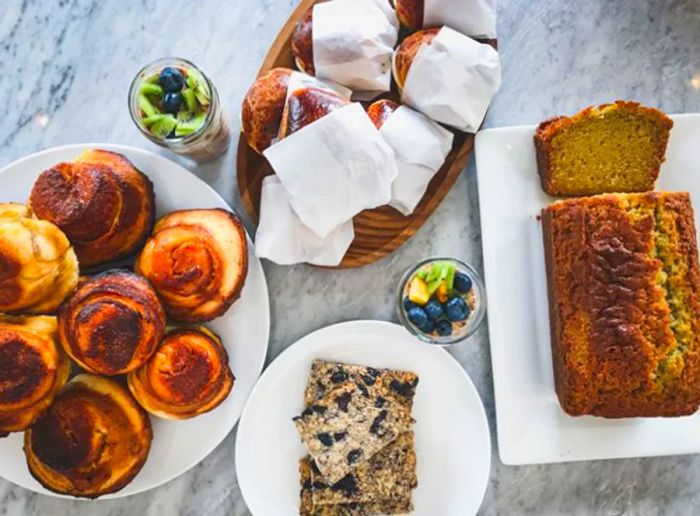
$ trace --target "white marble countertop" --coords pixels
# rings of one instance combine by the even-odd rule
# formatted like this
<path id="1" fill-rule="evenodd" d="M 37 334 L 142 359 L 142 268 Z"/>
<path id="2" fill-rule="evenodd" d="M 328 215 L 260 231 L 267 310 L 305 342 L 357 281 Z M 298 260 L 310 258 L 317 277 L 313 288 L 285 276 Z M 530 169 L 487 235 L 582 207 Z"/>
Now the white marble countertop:
<path id="1" fill-rule="evenodd" d="M 88 142 L 124 143 L 156 150 L 132 125 L 125 101 L 130 79 L 143 64 L 159 56 L 176 55 L 191 59 L 209 73 L 237 130 L 240 102 L 272 40 L 298 0 L 54 0 L 2 0 L 0 24 L 0 167 L 37 150 L 61 144 Z M 672 113 L 700 111 L 700 2 L 691 0 L 500 0 L 498 25 L 504 73 L 502 89 L 493 103 L 486 122 L 488 127 L 536 123 L 546 117 L 617 98 L 636 99 Z M 348 319 L 394 319 L 393 292 L 402 271 L 422 257 L 438 254 L 453 255 L 482 267 L 476 179 L 472 162 L 438 210 L 411 241 L 388 258 L 359 270 L 325 271 L 304 266 L 284 267 L 266 264 L 273 322 L 268 362 L 298 337 L 323 326 Z M 494 447 L 491 478 L 481 512 L 485 514 L 697 514 L 700 510 L 700 456 L 691 456 L 520 467 L 502 466 Z M 68 501 L 37 495 L 0 480 L 0 514 L 37 516 L 46 514 L 99 515 L 248 515 L 234 474 L 234 431 L 212 454 L 191 471 L 155 490 L 120 500 L 96 502 Z M 485 404 L 495 438 L 494 406 L 487 332 L 484 327 L 476 337 L 453 353 L 475 382 Z M 236 153 L 232 150 L 224 158 L 201 167 L 190 167 L 235 207 L 239 207 L 234 181 Z"/>

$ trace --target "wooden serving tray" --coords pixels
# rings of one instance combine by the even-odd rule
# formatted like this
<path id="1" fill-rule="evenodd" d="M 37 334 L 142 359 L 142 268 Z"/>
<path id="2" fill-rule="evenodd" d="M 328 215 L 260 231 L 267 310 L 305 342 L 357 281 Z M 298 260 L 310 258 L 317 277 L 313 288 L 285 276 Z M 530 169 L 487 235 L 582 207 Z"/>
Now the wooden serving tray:
<path id="1" fill-rule="evenodd" d="M 422 200 L 410 216 L 404 216 L 388 206 L 363 211 L 353 218 L 355 238 L 338 268 L 352 268 L 370 264 L 391 253 L 413 236 L 442 201 L 464 168 L 473 150 L 474 135 L 453 130 L 455 135 L 453 147 L 442 167 L 433 178 Z M 256 225 L 258 221 L 263 177 L 274 173 L 267 160 L 248 146 L 245 136 L 241 133 L 237 153 L 237 181 L 243 207 Z M 321 0 L 302 0 L 278 34 L 261 66 L 258 77 L 276 66 L 296 69 L 291 48 L 291 39 L 296 23 L 311 6 Z M 391 92 L 383 96 L 400 102 L 395 86 Z M 488 42 L 495 46 L 495 40 Z"/>

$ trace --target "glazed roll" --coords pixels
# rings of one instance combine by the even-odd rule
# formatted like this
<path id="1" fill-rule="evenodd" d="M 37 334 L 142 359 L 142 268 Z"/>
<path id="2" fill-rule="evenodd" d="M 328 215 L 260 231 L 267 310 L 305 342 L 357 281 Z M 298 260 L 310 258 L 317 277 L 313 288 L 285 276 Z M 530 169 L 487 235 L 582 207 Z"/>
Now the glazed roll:
<path id="1" fill-rule="evenodd" d="M 113 375 L 126 373 L 139 367 L 147 361 L 155 350 L 163 335 L 165 327 L 165 312 L 157 294 L 146 279 L 136 274 L 122 270 L 112 270 L 95 276 L 82 283 L 60 308 L 58 314 L 59 340 L 66 352 L 84 369 L 95 374 Z"/>
<path id="2" fill-rule="evenodd" d="M 281 139 L 286 137 L 337 109 L 350 104 L 349 99 L 343 97 L 333 92 L 319 88 L 313 87 L 297 89 L 290 92 L 283 112 L 280 128 L 279 138 Z"/>
<path id="3" fill-rule="evenodd" d="M 243 130 L 247 138 L 248 143 L 256 152 L 261 153 L 272 144 L 278 136 L 280 124 L 286 101 L 289 79 L 293 71 L 287 68 L 274 68 L 257 79 L 244 98 L 241 118 Z"/>
<path id="4" fill-rule="evenodd" d="M 71 163 L 60 163 L 43 172 L 34 184 L 30 196 L 30 206 L 38 218 L 53 222 L 64 231 L 75 248 L 81 267 L 91 267 L 129 256 L 144 242 L 152 227 L 155 219 L 155 199 L 151 181 L 123 155 L 103 150 L 88 150 Z"/>
<path id="5" fill-rule="evenodd" d="M 56 317 L 50 316 L 15 317 L 0 315 L 0 435 L 24 430 L 33 424 L 48 408 L 56 394 L 67 381 L 70 371 L 70 362 L 57 343 L 56 334 Z"/>
<path id="6" fill-rule="evenodd" d="M 166 311 L 172 319 L 183 322 L 200 322 L 209 321 L 223 314 L 240 295 L 247 275 L 248 265 L 248 254 L 246 232 L 237 216 L 223 209 L 178 210 L 165 216 L 156 223 L 153 234 L 144 247 L 135 264 L 136 271 L 146 277 L 153 285 L 163 301 Z"/>
<path id="7" fill-rule="evenodd" d="M 398 103 L 389 99 L 381 99 L 371 104 L 367 109 L 367 113 L 377 129 L 381 129 L 383 125 L 389 118 L 400 106 Z"/>
<path id="8" fill-rule="evenodd" d="M 76 255 L 65 234 L 55 224 L 33 218 L 30 210 L 25 205 L 10 203 L 0 204 L 0 312 L 10 313 L 14 312 L 33 313 L 52 313 L 75 287 L 78 280 L 78 264 Z"/>
<path id="9" fill-rule="evenodd" d="M 393 0 L 398 18 L 402 25 L 411 30 L 416 30 L 424 28 L 447 25 L 467 36 L 482 38 L 496 38 L 496 0 Z"/>
<path id="10" fill-rule="evenodd" d="M 125 387 L 108 378 L 81 373 L 65 385 L 44 417 L 24 433 L 24 449 L 30 473 L 46 488 L 58 493 L 88 498 L 94 498 L 118 491 L 132 481 L 146 461 L 152 441 L 152 430 L 148 415 L 138 405 Z"/>
<path id="11" fill-rule="evenodd" d="M 430 45 L 439 32 L 441 28 L 430 28 L 413 33 L 405 38 L 401 43 L 397 49 L 394 58 L 394 78 L 400 92 L 405 85 L 409 70 L 414 61 L 419 49 L 424 45 Z"/>
<path id="12" fill-rule="evenodd" d="M 155 353 L 146 364 L 128 375 L 128 385 L 131 392 L 142 407 L 152 414 L 167 419 L 188 419 L 212 410 L 225 400 L 233 387 L 234 377 L 229 366 L 228 355 L 218 336 L 203 327 L 175 329 L 167 333 Z"/>

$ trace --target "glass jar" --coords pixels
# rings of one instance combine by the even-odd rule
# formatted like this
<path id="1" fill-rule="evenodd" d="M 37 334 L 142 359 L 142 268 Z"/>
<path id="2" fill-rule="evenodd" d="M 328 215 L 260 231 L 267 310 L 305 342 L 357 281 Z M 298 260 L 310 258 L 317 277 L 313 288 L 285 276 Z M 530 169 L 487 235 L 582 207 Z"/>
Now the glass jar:
<path id="1" fill-rule="evenodd" d="M 158 145 L 201 162 L 215 159 L 227 151 L 230 144 L 231 135 L 230 124 L 221 106 L 217 90 L 206 75 L 192 63 L 180 58 L 169 57 L 156 60 L 142 68 L 136 75 L 131 84 L 128 99 L 130 115 L 135 124 L 148 139 Z M 154 81 L 166 67 L 177 69 L 188 81 L 191 76 L 195 78 L 205 99 L 208 93 L 208 103 L 206 112 L 201 112 L 203 120 L 198 128 L 188 134 L 177 134 L 173 131 L 167 135 L 157 134 L 152 127 L 143 122 L 149 120 L 149 114 L 144 111 L 142 84 L 147 83 L 155 84 L 160 88 Z M 198 109 L 203 108 L 197 96 L 195 102 Z M 157 115 L 168 115 L 155 107 L 158 111 Z M 188 87 L 189 82 L 185 82 L 184 89 Z M 151 109 L 155 105 L 151 104 L 147 109 Z M 179 122 L 179 115 L 174 115 Z"/>
<path id="2" fill-rule="evenodd" d="M 424 342 L 442 346 L 450 346 L 465 340 L 475 333 L 482 323 L 486 312 L 486 297 L 484 284 L 480 276 L 473 267 L 457 259 L 437 257 L 424 260 L 408 270 L 403 276 L 399 284 L 397 295 L 397 308 L 399 319 L 408 331 Z M 433 266 L 443 267 L 451 263 L 454 267 L 453 279 L 459 274 L 466 277 L 459 280 L 460 286 L 471 285 L 467 292 L 459 292 L 454 281 L 452 291 L 440 287 L 441 292 L 428 290 L 423 292 L 422 298 L 414 297 L 418 302 L 410 300 L 412 281 L 429 271 Z M 447 317 L 454 314 L 454 310 L 448 311 L 448 304 L 452 299 L 460 297 L 469 309 L 463 320 L 458 317 Z M 413 313 L 413 322 L 409 310 L 419 308 L 431 322 L 422 329 L 415 323 L 424 317 L 421 313 Z M 440 335 L 437 325 L 442 324 L 445 328 L 448 322 L 452 332 L 448 335 Z M 453 301 L 457 307 L 457 313 L 462 301 Z M 421 294 L 422 285 L 412 293 Z M 438 299 L 439 294 L 444 295 L 443 300 Z M 422 279 L 426 286 L 430 283 Z M 427 307 L 430 301 L 433 306 Z M 434 282 L 439 282 L 440 276 Z"/>

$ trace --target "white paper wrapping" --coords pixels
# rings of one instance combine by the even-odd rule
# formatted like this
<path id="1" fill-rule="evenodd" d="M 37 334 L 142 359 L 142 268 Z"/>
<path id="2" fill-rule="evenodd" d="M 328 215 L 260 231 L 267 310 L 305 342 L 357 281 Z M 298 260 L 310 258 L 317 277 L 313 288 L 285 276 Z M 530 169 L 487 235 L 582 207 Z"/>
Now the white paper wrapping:
<path id="1" fill-rule="evenodd" d="M 405 106 L 400 106 L 384 123 L 379 132 L 395 153 L 399 173 L 392 185 L 392 198 L 389 204 L 404 215 L 411 214 L 424 195 L 430 181 L 442 165 L 451 149 L 454 137 L 452 133 L 431 120 L 424 115 Z"/>
<path id="2" fill-rule="evenodd" d="M 312 87 L 327 90 L 335 93 L 344 98 L 349 100 L 352 95 L 352 90 L 344 86 L 329 80 L 323 80 L 313 76 L 300 72 L 293 71 L 290 76 L 287 88 L 287 98 L 289 98 L 290 93 L 299 89 Z"/>
<path id="3" fill-rule="evenodd" d="M 490 45 L 482 44 L 447 27 L 443 27 L 429 45 L 421 45 L 409 70 L 402 93 L 401 102 L 422 112 L 434 120 L 467 132 L 476 132 L 481 125 L 492 97 L 499 90 L 501 81 L 500 62 L 498 54 Z"/>
<path id="4" fill-rule="evenodd" d="M 313 9 L 313 50 L 315 75 L 344 85 L 352 89 L 367 92 L 384 92 L 390 90 L 392 53 L 398 39 L 398 22 L 395 12 L 390 7 L 387 0 L 333 0 L 316 4 Z"/>
<path id="5" fill-rule="evenodd" d="M 264 178 L 262 188 L 259 225 L 256 234 L 256 254 L 281 265 L 289 265 L 299 263 L 308 263 L 321 266 L 335 266 L 339 264 L 354 238 L 353 222 L 349 221 L 341 225 L 324 238 L 319 237 L 303 224 L 292 208 L 285 190 L 278 177 L 273 175 Z"/>
<path id="6" fill-rule="evenodd" d="M 398 173 L 393 151 L 384 140 L 359 103 L 353 103 L 336 110 L 269 147 L 264 154 L 287 191 L 292 206 L 302 222 L 322 238 L 363 210 L 386 204 L 391 200 L 391 184 Z"/>
<path id="7" fill-rule="evenodd" d="M 447 26 L 465 35 L 478 38 L 496 38 L 496 0 L 424 0 L 423 27 L 434 27 Z"/>

